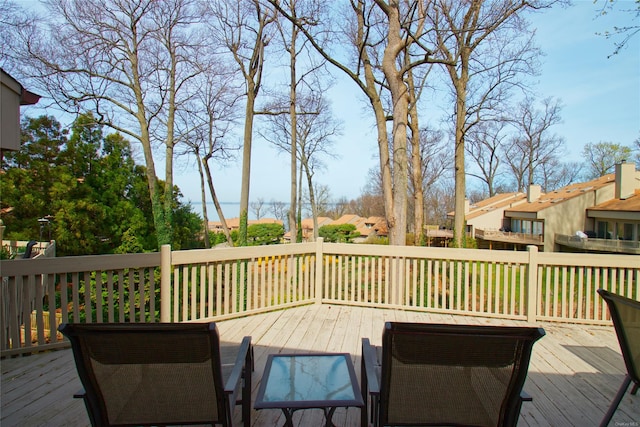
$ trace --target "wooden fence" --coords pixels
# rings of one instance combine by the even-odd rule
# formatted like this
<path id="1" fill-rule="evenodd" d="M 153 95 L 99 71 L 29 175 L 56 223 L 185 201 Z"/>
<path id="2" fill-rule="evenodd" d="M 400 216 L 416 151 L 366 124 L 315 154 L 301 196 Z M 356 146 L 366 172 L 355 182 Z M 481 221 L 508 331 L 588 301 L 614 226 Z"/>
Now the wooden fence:
<path id="1" fill-rule="evenodd" d="M 312 303 L 342 304 L 537 321 L 554 321 L 599 324 L 610 324 L 607 311 L 596 292 L 600 287 L 640 300 L 640 257 L 630 255 L 540 253 L 534 245 L 524 252 L 325 243 L 320 240 L 314 243 L 219 249 L 172 251 L 167 245 L 158 253 L 1 261 L 2 286 L 0 297 L 0 350 L 2 356 L 48 349 L 68 345 L 55 331 L 60 322 L 154 322 L 219 320 Z"/>

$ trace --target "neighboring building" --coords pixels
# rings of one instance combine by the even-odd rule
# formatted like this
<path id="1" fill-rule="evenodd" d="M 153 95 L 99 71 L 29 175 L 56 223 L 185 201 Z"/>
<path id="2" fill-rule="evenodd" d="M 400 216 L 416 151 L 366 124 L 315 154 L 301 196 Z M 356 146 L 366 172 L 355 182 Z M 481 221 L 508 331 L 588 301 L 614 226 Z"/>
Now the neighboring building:
<path id="1" fill-rule="evenodd" d="M 503 209 L 503 216 L 499 220 L 494 216 L 489 215 L 495 208 L 476 216 L 477 211 L 470 211 L 468 220 L 472 225 L 471 229 L 480 247 L 499 249 L 524 249 L 529 245 L 537 245 L 542 251 L 573 251 L 578 250 L 599 252 L 640 254 L 640 179 L 640 172 L 636 171 L 634 163 L 622 163 L 616 166 L 616 173 L 606 175 L 588 182 L 573 184 L 545 194 L 540 193 L 538 186 L 531 186 L 529 193 L 524 201 L 520 201 L 521 196 L 517 196 L 519 202 Z M 479 217 L 485 217 L 479 226 Z"/>
<path id="2" fill-rule="evenodd" d="M 313 236 L 314 224 L 312 218 L 306 218 L 301 220 L 302 240 L 304 242 L 313 241 Z M 322 227 L 324 225 L 330 224 L 333 220 L 328 217 L 317 217 L 318 227 Z M 287 231 L 284 236 L 284 241 L 290 244 L 291 240 L 291 232 Z"/>
<path id="3" fill-rule="evenodd" d="M 272 218 L 264 218 L 257 220 L 248 220 L 247 224 L 248 226 L 256 224 L 274 224 L 272 223 L 283 225 L 283 221 Z M 227 226 L 230 232 L 239 229 L 240 221 L 238 217 L 226 219 Z M 213 232 L 223 232 L 222 222 L 218 221 L 208 221 L 208 229 Z"/>
<path id="4" fill-rule="evenodd" d="M 36 104 L 39 100 L 40 96 L 26 90 L 21 84 L 2 69 L 0 67 L 0 154 L 5 151 L 17 151 L 20 147 L 20 106 Z"/>
<path id="5" fill-rule="evenodd" d="M 476 230 L 481 230 L 488 231 L 492 230 L 496 231 L 504 229 L 503 224 L 504 214 L 505 210 L 511 208 L 527 201 L 527 195 L 519 192 L 513 192 L 509 193 L 503 193 L 497 194 L 489 198 L 470 205 L 469 200 L 465 200 L 465 208 L 466 232 L 470 237 L 476 238 Z M 448 217 L 453 220 L 455 212 L 449 212 Z M 534 186 L 538 192 L 534 194 L 539 194 L 539 186 Z M 530 194 L 535 193 L 530 188 Z"/>
<path id="6" fill-rule="evenodd" d="M 361 221 L 358 221 L 356 225 L 356 231 L 360 233 L 359 237 L 355 239 L 355 242 L 363 242 L 369 239 L 372 239 L 380 237 L 386 237 L 388 234 L 388 230 L 386 221 L 384 217 L 373 216 L 366 218 L 361 218 Z"/>
<path id="7" fill-rule="evenodd" d="M 385 218 L 381 217 L 371 217 L 365 218 L 352 214 L 346 214 L 335 220 L 327 217 L 318 217 L 318 228 L 327 225 L 331 225 L 352 224 L 356 227 L 356 231 L 360 233 L 360 236 L 354 239 L 354 243 L 361 243 L 371 238 L 388 236 Z M 303 242 L 308 242 L 313 240 L 314 231 L 313 218 L 306 218 L 301 221 L 302 227 L 302 238 Z M 290 232 L 286 232 L 284 236 L 285 242 L 291 242 Z"/>

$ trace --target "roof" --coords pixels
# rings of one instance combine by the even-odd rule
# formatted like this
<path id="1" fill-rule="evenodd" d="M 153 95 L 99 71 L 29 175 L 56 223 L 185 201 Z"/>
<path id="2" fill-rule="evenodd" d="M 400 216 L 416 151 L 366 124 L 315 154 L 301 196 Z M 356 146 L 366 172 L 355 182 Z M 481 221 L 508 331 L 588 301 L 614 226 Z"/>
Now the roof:
<path id="1" fill-rule="evenodd" d="M 301 220 L 301 227 L 303 230 L 307 229 L 312 231 L 314 227 L 313 218 L 306 218 Z M 318 226 L 320 227 L 324 225 L 328 224 L 332 222 L 332 219 L 328 217 L 322 217 L 322 216 L 317 218 Z"/>
<path id="2" fill-rule="evenodd" d="M 603 203 L 595 206 L 588 209 L 590 211 L 605 211 L 628 212 L 638 212 L 640 216 L 640 189 L 636 189 L 633 195 L 625 199 L 613 199 Z"/>
<path id="3" fill-rule="evenodd" d="M 589 181 L 581 183 L 576 183 L 545 194 L 535 201 L 527 203 L 523 203 L 508 209 L 509 212 L 539 212 L 561 202 L 578 197 L 586 193 L 597 190 L 609 185 L 615 185 L 615 174 L 608 174 L 599 178 Z"/>
<path id="4" fill-rule="evenodd" d="M 497 194 L 487 199 L 477 202 L 470 206 L 470 210 L 464 217 L 469 220 L 483 215 L 488 212 L 498 209 L 512 207 L 516 203 L 520 203 L 526 201 L 527 196 L 525 193 L 517 192 L 512 192 L 508 193 L 503 193 Z"/>
<path id="5" fill-rule="evenodd" d="M 339 218 L 331 223 L 332 225 L 349 224 L 354 224 L 359 221 L 358 220 L 362 219 L 362 218 L 354 214 L 347 214 L 343 215 Z"/>
<path id="6" fill-rule="evenodd" d="M 22 86 L 16 79 L 7 73 L 4 69 L 0 68 L 0 80 L 4 86 L 8 87 L 13 91 L 20 96 L 20 105 L 34 105 L 40 100 L 41 96 L 29 91 Z"/>

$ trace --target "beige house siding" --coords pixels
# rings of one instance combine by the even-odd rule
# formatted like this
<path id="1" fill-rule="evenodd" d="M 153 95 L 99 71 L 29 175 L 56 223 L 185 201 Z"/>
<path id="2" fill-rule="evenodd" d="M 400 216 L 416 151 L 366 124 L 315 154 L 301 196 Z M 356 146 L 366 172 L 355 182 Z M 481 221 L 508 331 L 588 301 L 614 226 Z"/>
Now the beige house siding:
<path id="1" fill-rule="evenodd" d="M 2 69 L 0 67 L 0 152 L 5 151 L 16 151 L 20 149 L 20 105 L 35 105 L 41 97 L 23 88 L 21 84 Z"/>
<path id="2" fill-rule="evenodd" d="M 18 150 L 20 146 L 20 125 L 19 121 L 20 111 L 20 101 L 22 89 L 20 84 L 2 70 L 0 73 L 0 150 Z"/>
<path id="3" fill-rule="evenodd" d="M 501 228 L 503 223 L 504 213 L 504 209 L 497 209 L 489 212 L 486 212 L 482 215 L 467 221 L 467 225 L 471 227 L 471 236 L 475 239 L 475 231 L 478 229 L 485 230 L 494 229 L 496 230 Z"/>

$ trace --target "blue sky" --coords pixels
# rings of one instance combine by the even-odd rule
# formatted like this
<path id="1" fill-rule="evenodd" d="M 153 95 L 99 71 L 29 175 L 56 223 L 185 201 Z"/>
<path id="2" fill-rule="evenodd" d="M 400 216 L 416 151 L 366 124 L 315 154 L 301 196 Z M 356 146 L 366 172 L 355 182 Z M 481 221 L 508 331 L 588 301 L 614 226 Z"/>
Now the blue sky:
<path id="1" fill-rule="evenodd" d="M 533 15 L 530 19 L 535 30 L 537 43 L 544 53 L 542 69 L 536 87 L 540 100 L 550 96 L 562 99 L 562 123 L 554 127 L 554 133 L 565 138 L 567 150 L 565 155 L 568 160 L 579 161 L 582 148 L 586 143 L 605 141 L 629 145 L 640 136 L 640 36 L 635 37 L 624 50 L 608 59 L 614 48 L 614 42 L 596 34 L 629 21 L 629 14 L 614 13 L 604 17 L 596 17 L 597 7 L 591 0 L 578 0 L 570 8 L 557 8 Z M 335 115 L 344 121 L 344 135 L 335 142 L 337 158 L 326 162 L 331 165 L 317 174 L 317 181 L 330 187 L 333 197 L 357 198 L 366 183 L 369 169 L 377 166 L 376 134 L 359 90 L 351 81 L 339 80 L 330 93 Z M 289 181 L 288 155 L 280 154 L 265 146 L 264 142 L 257 140 L 254 144 L 254 150 L 251 186 L 251 199 L 288 201 Z M 221 201 L 234 202 L 239 201 L 240 162 L 217 171 L 218 193 Z M 176 173 L 178 183 L 186 197 L 197 203 L 199 194 L 192 177 L 178 169 Z M 619 5 L 626 3 L 633 9 L 633 0 L 619 1 Z"/>

